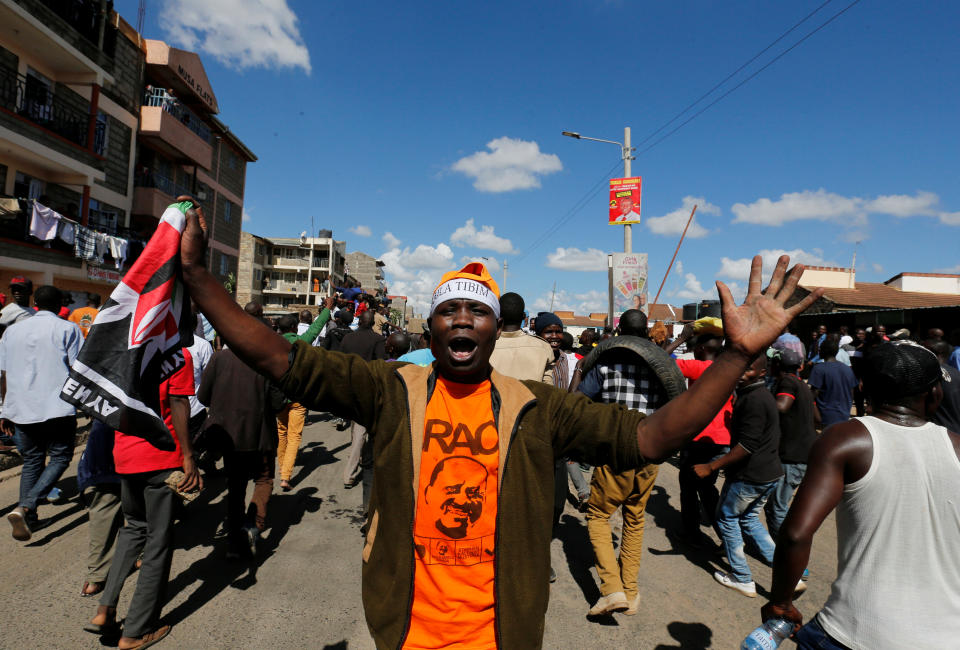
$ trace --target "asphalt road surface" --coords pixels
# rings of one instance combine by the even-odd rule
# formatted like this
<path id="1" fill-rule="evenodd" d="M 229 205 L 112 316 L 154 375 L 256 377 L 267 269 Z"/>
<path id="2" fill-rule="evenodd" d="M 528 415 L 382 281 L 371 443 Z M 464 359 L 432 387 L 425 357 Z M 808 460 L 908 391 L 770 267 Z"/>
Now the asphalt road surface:
<path id="1" fill-rule="evenodd" d="M 373 648 L 364 621 L 360 594 L 361 490 L 342 488 L 342 469 L 349 447 L 349 431 L 338 432 L 323 414 L 310 414 L 290 492 L 273 494 L 265 534 L 257 560 L 229 564 L 225 559 L 225 540 L 213 538 L 225 512 L 225 485 L 222 478 L 209 478 L 202 496 L 188 506 L 176 530 L 176 544 L 163 620 L 174 628 L 160 648 Z M 599 594 L 584 517 L 568 504 L 558 538 L 552 545 L 552 561 L 559 578 L 552 586 L 544 643 L 545 648 L 732 649 L 759 623 L 759 613 L 772 571 L 754 558 L 749 559 L 761 597 L 752 600 L 716 584 L 711 575 L 726 562 L 710 551 L 690 551 L 671 542 L 665 531 L 679 527 L 679 492 L 676 467 L 664 463 L 649 503 L 640 578 L 641 609 L 636 616 L 617 615 L 588 621 L 586 613 Z M 77 498 L 74 461 L 59 485 L 69 499 L 62 504 L 41 506 L 40 515 L 51 522 L 26 543 L 13 541 L 6 521 L 0 522 L 0 593 L 3 605 L 0 648 L 97 648 L 116 643 L 81 631 L 96 610 L 96 598 L 79 597 L 85 573 L 87 531 L 85 510 Z M 817 535 L 811 559 L 809 589 L 796 603 L 808 618 L 825 602 L 835 571 L 835 524 L 831 515 Z M 5 516 L 16 504 L 20 477 L 12 470 L 0 475 L 0 514 Z M 127 582 L 118 608 L 121 618 L 134 590 L 136 573 Z"/>

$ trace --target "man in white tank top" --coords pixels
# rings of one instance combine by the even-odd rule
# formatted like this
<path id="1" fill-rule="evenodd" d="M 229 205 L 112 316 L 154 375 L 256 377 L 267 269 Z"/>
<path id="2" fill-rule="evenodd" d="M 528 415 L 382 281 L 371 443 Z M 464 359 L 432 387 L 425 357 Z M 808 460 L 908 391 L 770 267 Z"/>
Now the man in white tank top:
<path id="1" fill-rule="evenodd" d="M 960 627 L 960 474 L 960 435 L 928 421 L 942 400 L 942 382 L 947 380 L 935 355 L 910 341 L 879 344 L 863 361 L 863 384 L 874 415 L 834 425 L 824 432 L 811 451 L 808 470 L 780 532 L 775 555 L 771 600 L 760 610 L 764 621 L 782 617 L 796 623 L 798 648 L 871 650 L 957 647 L 957 631 Z M 814 534 L 832 509 L 837 508 L 838 574 L 825 607 L 801 630 L 802 615 L 792 604 L 793 588 L 807 563 Z"/>

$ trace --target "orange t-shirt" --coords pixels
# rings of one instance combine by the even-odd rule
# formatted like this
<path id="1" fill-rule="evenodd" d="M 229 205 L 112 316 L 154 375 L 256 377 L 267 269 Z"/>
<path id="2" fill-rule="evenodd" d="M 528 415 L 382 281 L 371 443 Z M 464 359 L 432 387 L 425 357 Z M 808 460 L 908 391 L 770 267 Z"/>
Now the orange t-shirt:
<path id="1" fill-rule="evenodd" d="M 447 648 L 495 649 L 494 600 L 494 564 L 499 452 L 499 437 L 493 414 L 490 382 L 461 384 L 438 378 L 434 392 L 427 406 L 414 527 L 415 557 L 414 595 L 410 625 L 404 648 L 412 650 Z"/>
<path id="2" fill-rule="evenodd" d="M 92 307 L 83 307 L 76 309 L 70 313 L 68 320 L 77 324 L 80 328 L 84 337 L 86 337 L 99 311 Z"/>

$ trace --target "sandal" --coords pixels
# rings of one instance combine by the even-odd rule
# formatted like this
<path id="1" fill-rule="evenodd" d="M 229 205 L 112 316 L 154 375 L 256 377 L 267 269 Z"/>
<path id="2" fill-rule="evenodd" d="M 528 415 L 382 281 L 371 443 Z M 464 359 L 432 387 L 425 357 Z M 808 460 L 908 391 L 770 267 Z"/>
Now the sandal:
<path id="1" fill-rule="evenodd" d="M 95 634 L 102 636 L 120 636 L 122 627 L 118 621 L 114 620 L 109 620 L 105 623 L 101 624 L 90 622 L 83 626 L 83 630 Z"/>
<path id="2" fill-rule="evenodd" d="M 84 582 L 81 592 L 81 597 L 90 597 L 99 594 L 104 590 L 105 582 Z"/>
<path id="3" fill-rule="evenodd" d="M 288 480 L 281 480 L 280 483 L 281 490 L 285 492 L 289 491 L 293 488 Z"/>
<path id="4" fill-rule="evenodd" d="M 146 634 L 138 639 L 139 643 L 135 645 L 125 648 L 121 648 L 121 650 L 141 650 L 154 645 L 164 639 L 171 632 L 171 625 L 165 625 L 150 633 Z"/>

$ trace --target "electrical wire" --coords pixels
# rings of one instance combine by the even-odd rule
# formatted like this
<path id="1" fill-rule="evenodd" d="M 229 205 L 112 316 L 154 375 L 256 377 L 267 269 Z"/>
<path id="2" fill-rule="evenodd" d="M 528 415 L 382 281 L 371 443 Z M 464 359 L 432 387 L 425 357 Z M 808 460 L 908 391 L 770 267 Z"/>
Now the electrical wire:
<path id="1" fill-rule="evenodd" d="M 640 147 L 687 112 L 768 51 L 792 32 L 822 9 L 833 0 L 827 0 L 805 16 L 752 57 L 736 69 L 665 123 L 637 143 L 636 146 Z"/>
<path id="2" fill-rule="evenodd" d="M 639 152 L 637 156 L 642 155 L 652 149 L 761 73 L 777 61 L 855 6 L 861 0 L 854 1 L 822 23 L 737 84 L 695 113 L 676 127 Z M 608 180 L 610 174 L 614 172 L 620 164 L 619 160 L 612 168 L 579 199 L 572 206 L 559 221 L 555 222 L 524 249 L 515 261 L 522 260 L 554 235 L 558 227 L 564 225 L 584 208 L 594 196 L 598 194 Z M 833 0 L 826 0 L 758 53 L 691 104 L 641 141 L 638 145 L 646 142 L 682 116 L 686 112 L 724 84 L 828 4 Z"/>

